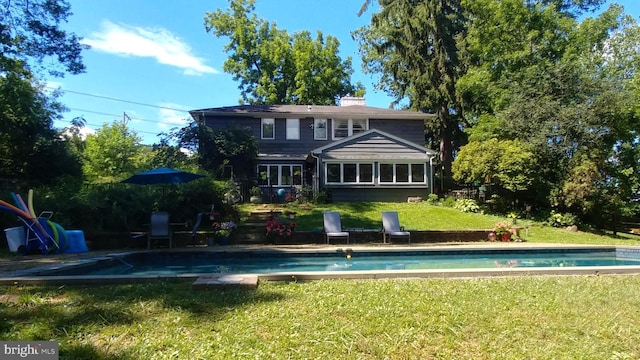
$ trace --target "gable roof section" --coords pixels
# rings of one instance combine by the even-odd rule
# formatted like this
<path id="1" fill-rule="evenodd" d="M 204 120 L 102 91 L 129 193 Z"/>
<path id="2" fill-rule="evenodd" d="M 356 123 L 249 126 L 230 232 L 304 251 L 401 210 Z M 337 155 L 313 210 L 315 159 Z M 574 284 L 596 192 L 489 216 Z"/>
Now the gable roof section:
<path id="1" fill-rule="evenodd" d="M 286 117 L 293 118 L 303 118 L 308 117 L 325 118 L 342 117 L 365 118 L 404 119 L 423 120 L 435 117 L 435 115 L 431 114 L 407 110 L 400 110 L 372 107 L 359 105 L 343 106 L 296 105 L 240 105 L 238 106 L 233 106 L 193 110 L 189 112 L 194 119 L 202 115 L 209 116 L 252 116 L 264 118 Z"/>
<path id="2" fill-rule="evenodd" d="M 436 156 L 436 152 L 425 147 L 376 129 L 371 129 L 350 137 L 340 140 L 319 148 L 312 150 L 312 154 L 321 155 L 323 159 L 328 160 L 332 159 L 337 160 L 359 160 L 363 159 L 372 160 L 392 160 L 396 159 L 415 160 L 427 160 Z"/>

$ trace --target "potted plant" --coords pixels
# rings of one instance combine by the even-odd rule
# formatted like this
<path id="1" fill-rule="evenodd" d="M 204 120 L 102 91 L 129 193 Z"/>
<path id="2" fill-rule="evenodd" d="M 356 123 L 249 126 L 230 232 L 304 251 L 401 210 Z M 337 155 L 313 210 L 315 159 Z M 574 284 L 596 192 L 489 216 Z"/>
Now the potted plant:
<path id="1" fill-rule="evenodd" d="M 220 245 L 227 245 L 229 242 L 229 238 L 231 235 L 234 228 L 236 228 L 236 224 L 231 221 L 226 221 L 228 222 L 223 222 L 219 224 L 214 224 L 215 234 L 218 241 Z"/>
<path id="2" fill-rule="evenodd" d="M 493 231 L 496 235 L 501 241 L 506 242 L 510 241 L 512 233 L 511 232 L 511 224 L 507 222 L 498 222 L 495 226 L 493 230 Z"/>
<path id="3" fill-rule="evenodd" d="M 265 228 L 266 232 L 266 237 L 272 244 L 276 244 L 281 240 L 285 240 L 291 238 L 296 227 L 296 223 L 292 221 L 287 223 L 287 222 L 279 220 L 273 216 L 269 216 L 267 220 Z"/>
<path id="4" fill-rule="evenodd" d="M 260 187 L 256 186 L 253 187 L 249 189 L 250 197 L 250 202 L 255 204 L 260 203 L 261 203 L 262 200 L 261 195 L 261 191 Z"/>

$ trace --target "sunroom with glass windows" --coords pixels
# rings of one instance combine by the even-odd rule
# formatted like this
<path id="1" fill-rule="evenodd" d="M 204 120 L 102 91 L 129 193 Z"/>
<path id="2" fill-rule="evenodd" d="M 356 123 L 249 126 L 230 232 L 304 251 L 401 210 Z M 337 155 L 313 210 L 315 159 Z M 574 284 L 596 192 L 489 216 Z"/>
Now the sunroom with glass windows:
<path id="1" fill-rule="evenodd" d="M 318 177 L 318 188 L 331 191 L 333 201 L 406 201 L 408 197 L 426 197 L 433 190 L 433 163 L 436 153 L 427 148 L 375 129 L 371 129 L 325 146 L 313 150 L 308 160 L 314 160 Z"/>

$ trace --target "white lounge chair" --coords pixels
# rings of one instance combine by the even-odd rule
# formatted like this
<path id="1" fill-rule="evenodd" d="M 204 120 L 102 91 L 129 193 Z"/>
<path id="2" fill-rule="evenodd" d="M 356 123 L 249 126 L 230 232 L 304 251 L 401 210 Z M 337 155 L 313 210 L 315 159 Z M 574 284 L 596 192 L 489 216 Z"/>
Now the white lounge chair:
<path id="1" fill-rule="evenodd" d="M 338 212 L 332 211 L 327 211 L 323 213 L 324 225 L 324 231 L 327 244 L 329 244 L 331 239 L 337 238 L 340 239 L 346 239 L 347 245 L 349 242 L 349 233 L 342 230 L 340 215 Z"/>
<path id="2" fill-rule="evenodd" d="M 391 242 L 392 238 L 404 238 L 408 239 L 409 245 L 411 240 L 411 233 L 405 230 L 400 225 L 397 211 L 386 211 L 382 213 L 383 231 L 382 229 L 383 237 L 383 243 Z"/>
<path id="3" fill-rule="evenodd" d="M 150 227 L 148 237 L 148 249 L 150 249 L 152 240 L 164 239 L 168 239 L 169 243 L 169 248 L 172 248 L 172 231 L 170 225 L 168 212 L 160 212 L 152 212 L 150 220 Z"/>

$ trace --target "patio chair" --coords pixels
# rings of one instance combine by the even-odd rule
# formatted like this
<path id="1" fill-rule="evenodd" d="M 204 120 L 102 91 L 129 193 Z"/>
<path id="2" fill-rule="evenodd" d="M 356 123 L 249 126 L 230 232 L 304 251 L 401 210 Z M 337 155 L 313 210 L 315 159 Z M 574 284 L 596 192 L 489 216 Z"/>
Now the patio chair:
<path id="1" fill-rule="evenodd" d="M 327 211 L 323 213 L 324 227 L 324 231 L 327 244 L 329 244 L 331 239 L 337 238 L 340 239 L 346 239 L 348 245 L 349 241 L 349 233 L 342 230 L 340 215 L 338 212 L 332 211 Z"/>
<path id="2" fill-rule="evenodd" d="M 386 211 L 382 213 L 382 219 L 383 227 L 382 231 L 383 235 L 383 243 L 391 242 L 392 238 L 404 238 L 408 239 L 409 245 L 411 240 L 411 233 L 407 231 L 404 231 L 404 228 L 400 226 L 398 215 L 397 211 Z"/>
<path id="3" fill-rule="evenodd" d="M 169 244 L 169 248 L 172 248 L 172 236 L 173 234 L 170 225 L 168 212 L 159 211 L 151 213 L 150 223 L 150 227 L 148 237 L 148 244 L 147 248 L 151 249 L 151 240 L 168 239 Z"/>

